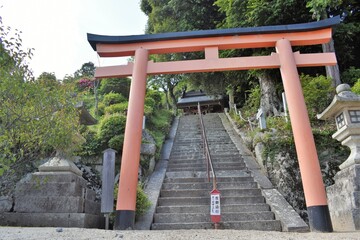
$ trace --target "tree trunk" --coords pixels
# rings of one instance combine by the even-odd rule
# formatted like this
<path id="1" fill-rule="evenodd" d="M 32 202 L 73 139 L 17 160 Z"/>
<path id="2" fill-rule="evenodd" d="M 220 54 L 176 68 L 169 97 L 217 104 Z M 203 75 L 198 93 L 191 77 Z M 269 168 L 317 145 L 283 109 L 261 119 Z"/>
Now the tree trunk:
<path id="1" fill-rule="evenodd" d="M 326 66 L 326 76 L 332 79 L 332 86 L 335 87 L 341 84 L 339 68 L 338 64 L 337 64 L 333 66 Z M 324 53 L 329 52 L 335 52 L 334 43 L 333 39 L 331 39 L 329 43 L 322 44 L 322 48 Z"/>
<path id="2" fill-rule="evenodd" d="M 276 93 L 275 82 L 268 73 L 264 72 L 259 77 L 258 76 L 260 85 L 261 93 L 261 97 L 260 106 L 264 112 L 265 116 L 278 116 L 280 112 L 281 104 L 281 103 Z"/>
<path id="3" fill-rule="evenodd" d="M 234 102 L 235 104 L 234 97 L 234 93 L 233 89 L 232 89 L 228 91 L 229 99 L 229 108 L 231 111 L 234 107 Z"/>
<path id="4" fill-rule="evenodd" d="M 174 93 L 174 88 L 171 84 L 167 84 L 169 85 L 168 87 L 168 91 L 172 101 L 172 107 L 174 111 L 175 113 L 177 109 L 176 105 L 177 101 Z"/>
<path id="5" fill-rule="evenodd" d="M 168 95 L 168 91 L 166 90 L 165 92 L 164 90 L 166 103 L 167 110 L 171 109 L 170 108 L 170 104 Z"/>

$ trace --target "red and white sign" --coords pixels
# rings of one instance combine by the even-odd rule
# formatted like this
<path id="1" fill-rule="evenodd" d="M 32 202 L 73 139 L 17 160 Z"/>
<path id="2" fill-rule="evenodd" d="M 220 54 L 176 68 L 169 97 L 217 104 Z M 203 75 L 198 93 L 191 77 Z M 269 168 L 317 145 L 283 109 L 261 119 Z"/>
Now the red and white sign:
<path id="1" fill-rule="evenodd" d="M 216 190 L 218 189 L 213 189 L 210 193 L 211 198 L 211 202 L 210 209 L 211 220 L 213 223 L 217 223 L 220 222 L 221 218 L 220 198 L 220 191 Z"/>

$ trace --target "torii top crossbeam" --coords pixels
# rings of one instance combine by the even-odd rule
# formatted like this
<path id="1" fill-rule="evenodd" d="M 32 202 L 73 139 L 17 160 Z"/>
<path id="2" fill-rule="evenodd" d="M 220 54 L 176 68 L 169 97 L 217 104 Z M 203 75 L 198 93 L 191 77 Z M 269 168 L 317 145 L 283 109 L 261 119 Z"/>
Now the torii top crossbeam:
<path id="1" fill-rule="evenodd" d="M 317 22 L 289 25 L 198 31 L 129 36 L 105 36 L 88 34 L 88 41 L 100 57 L 134 56 L 135 61 L 126 65 L 103 67 L 98 67 L 95 74 L 96 78 L 132 76 L 122 157 L 117 206 L 116 205 L 115 229 L 125 229 L 134 227 L 136 199 L 136 193 L 140 155 L 142 124 L 147 74 L 163 74 L 255 69 L 272 68 L 279 68 L 281 73 L 289 111 L 306 201 L 311 229 L 318 231 L 332 231 L 331 223 L 324 186 L 317 154 L 299 77 L 296 67 L 322 66 L 336 64 L 336 53 L 315 53 L 307 54 L 293 53 L 292 46 L 314 45 L 330 42 L 332 35 L 332 27 L 340 22 L 340 16 Z M 269 56 L 259 56 L 228 58 L 219 58 L 219 50 L 230 49 L 255 48 L 264 48 L 267 47 L 275 47 L 277 51 Z M 185 52 L 193 52 L 196 51 L 205 51 L 205 59 L 163 62 L 156 62 L 148 61 L 149 54 L 159 54 Z"/>
<path id="2" fill-rule="evenodd" d="M 243 28 L 195 31 L 191 32 L 177 32 L 156 34 L 125 36 L 106 36 L 102 35 L 88 34 L 88 41 L 100 57 L 111 57 L 134 56 L 136 49 L 143 48 L 148 50 L 149 54 L 159 54 L 185 52 L 205 51 L 205 60 L 192 60 L 162 63 L 149 62 L 147 74 L 163 74 L 193 72 L 224 71 L 231 70 L 239 70 L 265 68 L 279 68 L 279 62 L 276 53 L 269 56 L 249 57 L 218 59 L 218 50 L 233 49 L 275 47 L 276 42 L 280 39 L 285 38 L 289 40 L 292 46 L 299 46 L 320 44 L 328 42 L 331 38 L 331 27 L 340 22 L 340 17 L 335 17 L 326 20 L 315 22 L 299 24 Z M 321 57 L 319 54 L 298 54 L 296 57 L 298 67 L 302 67 L 335 64 L 335 55 L 331 54 L 321 54 L 323 59 L 327 59 L 322 63 L 319 62 Z M 97 68 L 95 77 L 99 78 L 106 77 L 120 77 L 131 76 L 133 71 L 133 63 L 126 65 Z"/>

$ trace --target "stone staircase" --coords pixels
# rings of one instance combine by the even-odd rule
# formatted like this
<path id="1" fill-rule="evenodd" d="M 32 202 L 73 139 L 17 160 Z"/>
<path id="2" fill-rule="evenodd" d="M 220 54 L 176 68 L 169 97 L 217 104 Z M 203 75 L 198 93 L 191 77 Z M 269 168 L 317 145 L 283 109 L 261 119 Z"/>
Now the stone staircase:
<path id="1" fill-rule="evenodd" d="M 210 219 L 210 193 L 213 184 L 208 182 L 202 144 L 200 123 L 198 114 L 181 117 L 170 157 L 166 174 L 162 187 L 152 226 L 152 230 L 189 229 L 214 229 Z M 265 199 L 262 195 L 261 190 L 247 169 L 241 155 L 225 130 L 218 114 L 208 114 L 203 117 L 214 167 L 217 177 L 218 189 L 221 193 L 221 217 L 220 228 L 224 229 L 281 231 L 281 221 L 275 220 L 274 213 L 270 211 L 269 205 L 265 203 Z"/>

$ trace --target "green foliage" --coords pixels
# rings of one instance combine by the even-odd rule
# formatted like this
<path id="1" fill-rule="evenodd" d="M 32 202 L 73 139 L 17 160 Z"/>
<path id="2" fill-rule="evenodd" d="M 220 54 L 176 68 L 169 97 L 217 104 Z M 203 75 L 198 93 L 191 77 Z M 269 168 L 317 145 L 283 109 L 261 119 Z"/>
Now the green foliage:
<path id="1" fill-rule="evenodd" d="M 145 214 L 150 207 L 151 206 L 151 202 L 149 200 L 147 196 L 143 190 L 144 189 L 140 186 L 142 185 L 138 185 L 137 190 L 136 205 L 136 209 L 135 218 L 137 218 L 142 215 Z"/>
<path id="2" fill-rule="evenodd" d="M 28 59 L 31 59 L 32 54 L 31 50 L 25 51 L 21 50 L 21 40 L 18 32 L 15 33 L 15 38 L 8 40 L 7 35 L 9 34 L 10 28 L 5 29 L 1 24 L 0 31 L 0 37 L 3 41 L 0 45 L 0 137 L 0 166 L 1 172 L 6 169 L 14 162 L 30 162 L 46 155 L 51 151 L 55 149 L 66 154 L 71 154 L 82 142 L 82 138 L 77 134 L 79 126 L 78 112 L 75 107 L 76 99 L 72 96 L 73 90 L 72 86 L 63 85 L 58 82 L 53 74 L 43 73 L 37 81 L 34 80 L 27 64 Z"/>
<path id="3" fill-rule="evenodd" d="M 94 77 L 95 73 L 95 70 L 96 68 L 94 64 L 95 63 L 89 62 L 85 63 L 84 63 L 81 68 L 74 73 L 74 77 L 75 79 L 80 78 L 90 78 Z"/>
<path id="4" fill-rule="evenodd" d="M 111 92 L 109 93 L 105 95 L 104 94 L 104 98 L 102 102 L 103 102 L 105 106 L 109 106 L 115 104 L 121 103 L 121 102 L 125 101 L 125 98 L 119 93 Z"/>
<path id="5" fill-rule="evenodd" d="M 260 87 L 261 86 L 257 85 L 247 92 L 249 93 L 249 94 L 247 99 L 246 99 L 243 109 L 242 107 L 242 111 L 244 115 L 244 117 L 252 117 L 257 112 L 260 105 L 261 96 L 261 92 Z"/>
<path id="6" fill-rule="evenodd" d="M 76 154 L 80 156 L 90 156 L 98 154 L 102 153 L 101 152 L 101 139 L 99 139 L 98 134 L 95 132 L 85 127 L 86 129 L 85 131 L 81 133 L 83 137 L 84 137 L 86 141 L 82 144 L 81 148 Z"/>
<path id="7" fill-rule="evenodd" d="M 126 114 L 128 107 L 128 102 L 125 101 L 123 102 L 111 105 L 105 108 L 104 112 L 107 114 L 112 114 L 117 113 Z"/>
<path id="8" fill-rule="evenodd" d="M 353 92 L 360 95 L 360 77 L 351 89 Z"/>
<path id="9" fill-rule="evenodd" d="M 321 75 L 316 77 L 312 77 L 308 75 L 300 75 L 304 96 L 310 118 L 314 120 L 316 119 L 316 115 L 324 110 L 328 106 L 332 99 L 334 93 L 334 89 L 331 85 L 331 80 Z"/>
<path id="10" fill-rule="evenodd" d="M 138 219 L 141 215 L 145 214 L 150 207 L 152 203 L 149 200 L 147 196 L 144 191 L 141 183 L 139 183 L 137 187 L 136 202 L 135 218 Z M 118 182 L 114 187 L 114 200 L 115 198 L 114 205 L 116 206 L 117 197 L 118 193 Z"/>
<path id="11" fill-rule="evenodd" d="M 116 135 L 120 135 L 124 133 L 126 121 L 126 117 L 123 115 L 118 114 L 114 114 L 112 115 L 106 116 L 100 121 L 99 130 L 99 136 L 102 142 L 106 144 L 108 144 L 109 140 L 116 136 Z"/>
<path id="12" fill-rule="evenodd" d="M 99 94 L 105 95 L 111 92 L 116 93 L 118 93 L 125 97 L 127 100 L 129 97 L 130 86 L 131 82 L 129 78 L 108 78 L 110 79 L 105 79 L 101 80 L 100 85 L 101 83 L 99 90 Z"/>
<path id="13" fill-rule="evenodd" d="M 147 121 L 146 126 L 150 131 L 151 135 L 154 137 L 156 144 L 157 150 L 157 154 L 161 153 L 160 152 L 161 147 L 164 142 L 166 134 L 167 134 L 170 129 L 171 120 L 172 118 L 172 114 L 169 110 L 163 109 L 157 109 L 151 117 L 149 117 Z"/>
<path id="14" fill-rule="evenodd" d="M 98 105 L 98 114 L 97 112 L 98 116 L 102 117 L 100 116 L 103 116 L 105 113 L 105 109 L 106 107 L 104 103 L 100 102 Z"/>
<path id="15" fill-rule="evenodd" d="M 157 105 L 158 107 L 162 102 L 162 95 L 159 90 L 154 90 L 148 89 L 146 93 L 146 96 L 145 102 L 147 101 L 146 99 L 152 99 L 155 103 L 154 102 L 153 106 Z"/>
<path id="16" fill-rule="evenodd" d="M 145 105 L 151 107 L 152 108 L 156 107 L 156 102 L 153 98 L 149 97 L 146 97 L 145 100 Z"/>
<path id="17" fill-rule="evenodd" d="M 345 83 L 349 84 L 351 86 L 357 83 L 360 79 L 360 68 L 350 67 L 350 68 L 343 72 L 341 76 L 342 82 Z"/>
<path id="18" fill-rule="evenodd" d="M 122 151 L 124 138 L 124 134 L 118 134 L 120 135 L 116 135 L 113 137 L 108 141 L 108 147 L 116 150 L 116 151 L 120 152 Z"/>

